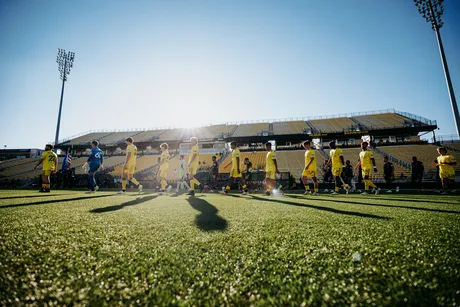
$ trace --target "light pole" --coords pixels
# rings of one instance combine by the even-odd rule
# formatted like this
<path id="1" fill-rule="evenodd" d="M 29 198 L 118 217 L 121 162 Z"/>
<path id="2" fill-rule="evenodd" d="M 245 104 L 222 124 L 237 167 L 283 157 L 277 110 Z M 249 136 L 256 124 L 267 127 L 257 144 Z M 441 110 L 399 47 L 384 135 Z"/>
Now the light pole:
<path id="1" fill-rule="evenodd" d="M 426 21 L 431 23 L 432 27 L 436 34 L 437 39 L 442 62 L 446 81 L 447 85 L 456 128 L 457 136 L 460 136 L 460 116 L 451 80 L 447 62 L 445 55 L 440 33 L 439 31 L 444 23 L 441 18 L 444 11 L 443 0 L 414 0 L 419 12 L 426 20 Z"/>
<path id="2" fill-rule="evenodd" d="M 58 64 L 58 69 L 60 73 L 60 78 L 62 81 L 62 85 L 60 103 L 58 115 L 57 125 L 55 139 L 55 147 L 58 143 L 60 124 L 62 107 L 65 81 L 67 81 L 67 75 L 70 74 L 70 71 L 73 66 L 74 59 L 76 54 L 72 52 L 67 52 L 63 49 L 58 48 L 58 52 L 56 61 Z"/>

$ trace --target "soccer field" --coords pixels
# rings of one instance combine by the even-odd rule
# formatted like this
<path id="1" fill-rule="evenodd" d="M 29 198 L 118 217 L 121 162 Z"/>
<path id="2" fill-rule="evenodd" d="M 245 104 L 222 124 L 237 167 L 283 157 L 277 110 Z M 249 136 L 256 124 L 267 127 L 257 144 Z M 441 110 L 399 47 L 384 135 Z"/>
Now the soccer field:
<path id="1" fill-rule="evenodd" d="M 350 195 L 307 197 L 295 193 L 279 197 L 203 194 L 193 198 L 181 195 L 136 194 L 117 195 L 113 192 L 100 192 L 94 195 L 87 195 L 80 191 L 54 191 L 46 195 L 31 191 L 0 190 L 0 305 L 45 303 L 107 305 L 125 304 L 184 305 L 354 305 L 394 305 L 398 303 L 413 305 L 443 305 L 458 306 L 460 302 L 460 200 L 458 196 L 408 195 L 385 195 L 373 196 Z"/>

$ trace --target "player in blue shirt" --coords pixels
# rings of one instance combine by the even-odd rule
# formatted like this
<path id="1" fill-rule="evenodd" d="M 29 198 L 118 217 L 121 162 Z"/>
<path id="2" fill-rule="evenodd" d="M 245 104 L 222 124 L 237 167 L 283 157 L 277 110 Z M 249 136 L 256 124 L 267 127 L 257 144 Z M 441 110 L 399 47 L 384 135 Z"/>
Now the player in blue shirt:
<path id="1" fill-rule="evenodd" d="M 96 183 L 95 176 L 96 171 L 100 169 L 103 170 L 103 162 L 104 158 L 102 150 L 98 148 L 99 142 L 95 140 L 91 143 L 92 148 L 90 156 L 89 156 L 87 161 L 82 168 L 86 169 L 89 163 L 88 176 L 89 185 L 90 189 L 86 193 L 90 194 L 93 193 L 99 189 L 99 188 Z"/>

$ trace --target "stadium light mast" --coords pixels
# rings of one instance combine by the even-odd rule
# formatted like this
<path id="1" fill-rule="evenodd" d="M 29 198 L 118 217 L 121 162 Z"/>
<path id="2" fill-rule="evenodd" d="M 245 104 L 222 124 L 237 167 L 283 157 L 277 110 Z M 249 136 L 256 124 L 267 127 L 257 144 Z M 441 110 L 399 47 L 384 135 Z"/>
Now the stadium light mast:
<path id="1" fill-rule="evenodd" d="M 63 49 L 58 48 L 58 52 L 56 61 L 58 64 L 58 69 L 60 73 L 60 78 L 62 81 L 62 85 L 60 101 L 57 124 L 55 139 L 55 147 L 58 143 L 59 134 L 60 128 L 60 124 L 62 108 L 64 89 L 65 82 L 67 81 L 67 75 L 70 74 L 70 71 L 73 66 L 74 59 L 76 54 L 72 52 L 67 52 Z"/>
<path id="2" fill-rule="evenodd" d="M 419 12 L 426 20 L 426 21 L 431 23 L 433 31 L 435 31 L 439 48 L 441 58 L 443 66 L 444 72 L 449 94 L 451 105 L 453 112 L 455 124 L 456 126 L 457 136 L 460 137 L 460 116 L 451 80 L 447 62 L 442 42 L 441 36 L 439 31 L 444 23 L 441 18 L 444 11 L 443 0 L 414 0 Z"/>

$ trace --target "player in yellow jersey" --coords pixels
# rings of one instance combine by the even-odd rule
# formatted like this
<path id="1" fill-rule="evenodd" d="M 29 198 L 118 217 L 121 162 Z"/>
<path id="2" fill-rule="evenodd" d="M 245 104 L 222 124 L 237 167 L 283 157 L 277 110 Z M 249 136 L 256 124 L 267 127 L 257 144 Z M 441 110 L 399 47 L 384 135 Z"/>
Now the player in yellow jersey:
<path id="1" fill-rule="evenodd" d="M 195 185 L 201 186 L 200 192 L 202 192 L 204 187 L 195 177 L 196 174 L 199 167 L 199 153 L 198 140 L 195 136 L 190 139 L 191 144 L 191 148 L 188 163 L 188 175 L 190 183 L 190 189 L 187 195 L 194 196 L 195 194 Z"/>
<path id="2" fill-rule="evenodd" d="M 434 166 L 439 166 L 439 175 L 442 183 L 443 191 L 441 194 L 446 195 L 449 188 L 453 188 L 451 192 L 456 192 L 455 187 L 455 170 L 453 166 L 457 164 L 455 158 L 447 153 L 447 149 L 443 147 L 439 147 L 437 151 L 439 155 L 437 158 L 437 163 L 434 163 Z"/>
<path id="3" fill-rule="evenodd" d="M 133 138 L 129 137 L 125 141 L 127 146 L 126 151 L 126 156 L 122 174 L 122 190 L 118 194 L 123 194 L 126 192 L 127 180 L 128 179 L 134 184 L 138 187 L 139 194 L 143 191 L 143 187 L 133 176 L 135 172 L 136 163 L 137 155 L 137 147 L 133 143 Z"/>
<path id="4" fill-rule="evenodd" d="M 358 164 L 355 169 L 359 168 L 360 165 L 362 169 L 362 175 L 364 180 L 365 186 L 365 191 L 360 195 L 365 195 L 369 194 L 369 188 L 372 187 L 375 191 L 375 195 L 379 194 L 380 190 L 371 180 L 371 176 L 372 170 L 377 173 L 377 169 L 372 151 L 368 150 L 368 142 L 362 142 L 361 147 L 362 150 L 359 155 L 360 162 Z"/>
<path id="5" fill-rule="evenodd" d="M 278 169 L 277 161 L 276 158 L 276 154 L 272 149 L 272 145 L 269 141 L 265 145 L 265 147 L 267 152 L 266 159 L 266 168 L 265 166 L 266 176 L 265 181 L 266 191 L 265 195 L 269 196 L 272 189 L 276 189 L 277 185 L 276 180 L 275 182 L 276 174 L 280 173 Z M 281 185 L 277 186 L 281 191 L 284 196 L 284 190 L 283 190 Z"/>
<path id="6" fill-rule="evenodd" d="M 317 166 L 315 152 L 311 147 L 311 143 L 308 139 L 307 141 L 303 142 L 303 146 L 306 150 L 305 155 L 305 167 L 302 174 L 302 181 L 304 185 L 306 190 L 304 194 L 305 195 L 311 194 L 310 187 L 308 181 L 309 177 L 313 181 L 314 187 L 314 192 L 312 195 L 316 196 L 319 195 L 318 190 L 318 185 L 316 173 L 317 173 Z"/>
<path id="7" fill-rule="evenodd" d="M 224 166 L 224 168 L 228 167 L 231 163 L 232 167 L 230 173 L 230 177 L 225 189 L 225 191 L 221 192 L 225 195 L 227 195 L 230 190 L 232 185 L 233 185 L 235 179 L 239 181 L 241 186 L 243 190 L 243 195 L 246 195 L 248 192 L 246 184 L 242 177 L 241 165 L 240 156 L 240 151 L 235 141 L 232 141 L 230 144 L 232 151 L 232 157 L 231 162 Z"/>
<path id="8" fill-rule="evenodd" d="M 48 144 L 45 145 L 45 150 L 42 154 L 40 159 L 37 164 L 34 168 L 36 170 L 39 165 L 43 163 L 42 172 L 42 188 L 38 192 L 43 192 L 50 193 L 50 175 L 55 172 L 56 172 L 57 168 L 58 161 L 58 157 L 52 150 L 54 145 Z"/>
<path id="9" fill-rule="evenodd" d="M 345 190 L 347 195 L 349 192 L 349 186 L 343 182 L 342 177 L 342 172 L 345 165 L 342 149 L 336 147 L 335 141 L 331 141 L 329 144 L 330 150 L 329 154 L 330 158 L 326 164 L 325 169 L 332 163 L 332 173 L 335 179 L 335 190 L 330 194 L 335 195 L 339 194 L 340 187 L 342 186 Z"/>
<path id="10" fill-rule="evenodd" d="M 159 146 L 162 152 L 160 158 L 160 163 L 158 175 L 160 184 L 161 184 L 161 192 L 162 194 L 166 192 L 168 192 L 169 193 L 172 187 L 167 183 L 166 179 L 168 174 L 169 168 L 169 164 L 170 156 L 168 150 L 169 147 L 167 143 L 163 143 Z"/>

